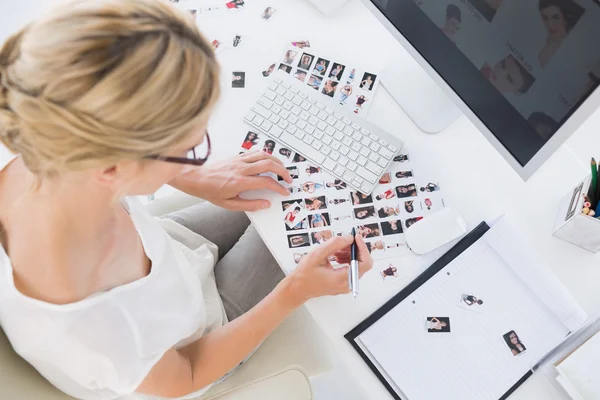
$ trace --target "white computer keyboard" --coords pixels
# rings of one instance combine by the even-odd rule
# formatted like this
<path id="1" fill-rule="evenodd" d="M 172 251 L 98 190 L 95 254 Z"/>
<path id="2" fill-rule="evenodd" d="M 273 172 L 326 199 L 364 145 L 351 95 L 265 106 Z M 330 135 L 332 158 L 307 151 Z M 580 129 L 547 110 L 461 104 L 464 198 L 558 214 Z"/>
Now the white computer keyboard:
<path id="1" fill-rule="evenodd" d="M 332 175 L 342 179 L 350 187 L 365 194 L 370 194 L 398 151 L 402 148 L 404 142 L 343 108 L 337 101 L 330 99 L 283 71 L 275 71 L 263 93 L 245 117 L 245 121 L 259 131 L 267 134 L 303 156 Z"/>

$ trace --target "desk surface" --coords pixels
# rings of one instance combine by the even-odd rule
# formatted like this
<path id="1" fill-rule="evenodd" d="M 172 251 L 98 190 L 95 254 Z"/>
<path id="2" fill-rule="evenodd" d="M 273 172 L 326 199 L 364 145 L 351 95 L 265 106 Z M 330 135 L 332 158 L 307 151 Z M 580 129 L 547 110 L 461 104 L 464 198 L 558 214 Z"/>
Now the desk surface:
<path id="1" fill-rule="evenodd" d="M 405 140 L 411 151 L 411 157 L 428 157 L 444 192 L 445 201 L 463 215 L 471 229 L 483 220 L 505 213 L 589 314 L 594 317 L 600 309 L 600 292 L 590 282 L 600 282 L 599 257 L 552 237 L 552 227 L 560 198 L 586 174 L 586 160 L 600 149 L 600 135 L 594 135 L 594 126 L 600 126 L 600 111 L 593 115 L 529 182 L 524 183 L 468 120 L 463 116 L 441 133 L 433 135 L 422 134 L 382 87 L 377 93 L 368 119 Z M 259 71 L 279 59 L 285 44 L 292 40 L 310 40 L 314 51 L 349 61 L 383 67 L 391 52 L 409 56 L 358 0 L 352 0 L 333 16 L 325 17 L 306 1 L 251 1 L 244 10 L 224 16 L 199 21 L 201 28 L 210 39 L 216 38 L 227 43 L 237 34 L 247 35 L 242 49 L 224 51 L 219 56 L 223 69 L 224 96 L 211 124 L 211 132 L 215 132 L 215 154 L 219 158 L 236 154 L 247 127 L 241 120 L 265 83 Z M 332 341 L 333 346 L 362 389 L 365 399 L 391 399 L 388 393 L 342 336 L 409 282 L 408 278 L 384 286 L 380 278 L 374 273 L 365 276 L 361 283 L 361 295 L 357 300 L 347 296 L 312 300 L 306 306 Z M 279 226 L 271 222 L 280 216 L 274 209 L 250 215 L 261 235 L 277 259 L 281 261 L 288 252 Z M 562 398 L 541 373 L 527 381 L 510 399 L 557 399 Z M 231 89 L 228 81 L 231 71 L 246 71 L 246 89 Z M 267 5 L 279 8 L 276 16 L 269 22 L 261 21 L 260 14 Z M 192 0 L 180 0 L 181 5 L 197 3 Z"/>

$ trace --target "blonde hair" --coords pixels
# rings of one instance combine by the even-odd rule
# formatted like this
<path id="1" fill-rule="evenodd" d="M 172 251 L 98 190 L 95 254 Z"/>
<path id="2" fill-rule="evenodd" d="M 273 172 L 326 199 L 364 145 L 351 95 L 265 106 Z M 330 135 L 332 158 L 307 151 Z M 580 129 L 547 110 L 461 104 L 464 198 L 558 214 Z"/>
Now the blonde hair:
<path id="1" fill-rule="evenodd" d="M 207 123 L 209 115 L 219 96 L 219 70 L 213 49 L 201 34 L 191 16 L 161 0 L 75 0 L 62 6 L 24 28 L 6 41 L 0 51 L 0 140 L 10 151 L 21 155 L 26 167 L 39 179 L 57 176 L 64 172 L 108 167 L 124 160 L 139 160 L 151 154 L 163 154 L 181 144 L 196 126 Z"/>

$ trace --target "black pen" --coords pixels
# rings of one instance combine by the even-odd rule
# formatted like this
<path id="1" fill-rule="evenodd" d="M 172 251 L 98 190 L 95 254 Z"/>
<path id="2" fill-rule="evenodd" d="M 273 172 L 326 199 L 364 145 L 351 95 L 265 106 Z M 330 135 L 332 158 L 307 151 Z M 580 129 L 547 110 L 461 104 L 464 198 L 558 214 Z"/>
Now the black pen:
<path id="1" fill-rule="evenodd" d="M 351 258 L 349 272 L 349 289 L 351 290 L 354 297 L 357 297 L 358 293 L 359 270 L 358 265 L 359 263 L 357 259 L 357 255 L 356 232 L 355 228 L 352 228 L 353 241 L 351 245 Z"/>

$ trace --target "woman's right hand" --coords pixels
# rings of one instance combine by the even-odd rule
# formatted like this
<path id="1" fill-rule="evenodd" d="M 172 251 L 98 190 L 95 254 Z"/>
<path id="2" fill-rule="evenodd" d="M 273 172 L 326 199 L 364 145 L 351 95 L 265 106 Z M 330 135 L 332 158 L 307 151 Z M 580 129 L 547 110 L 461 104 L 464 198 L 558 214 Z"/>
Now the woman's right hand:
<path id="1" fill-rule="evenodd" d="M 290 290 L 300 305 L 312 298 L 349 293 L 350 289 L 348 283 L 348 266 L 341 267 L 336 269 L 332 267 L 329 261 L 329 256 L 335 256 L 339 264 L 350 264 L 350 249 L 353 239 L 352 235 L 346 235 L 341 237 L 335 237 L 318 246 L 302 258 L 296 270 L 287 277 L 290 281 Z M 359 264 L 359 277 L 373 268 L 373 261 L 362 236 L 357 234 L 356 239 L 358 252 L 357 257 Z"/>

